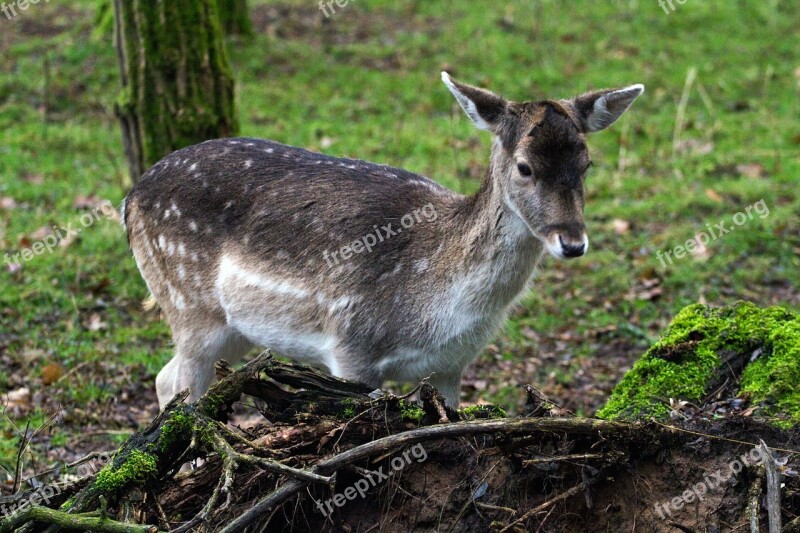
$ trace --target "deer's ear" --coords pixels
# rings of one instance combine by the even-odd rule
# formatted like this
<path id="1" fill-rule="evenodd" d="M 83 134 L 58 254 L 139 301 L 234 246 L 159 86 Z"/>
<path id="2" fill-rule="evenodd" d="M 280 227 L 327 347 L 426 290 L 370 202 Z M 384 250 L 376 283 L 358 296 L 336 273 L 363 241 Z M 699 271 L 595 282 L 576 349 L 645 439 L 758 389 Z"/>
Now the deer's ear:
<path id="1" fill-rule="evenodd" d="M 501 120 L 505 114 L 508 105 L 505 99 L 487 90 L 461 83 L 452 79 L 447 72 L 442 72 L 442 80 L 473 123 L 480 129 L 497 133 Z"/>
<path id="2" fill-rule="evenodd" d="M 593 132 L 603 130 L 615 122 L 628 108 L 636 98 L 644 92 L 644 87 L 641 83 L 620 89 L 602 90 L 585 94 L 568 101 L 576 111 L 579 118 L 582 123 L 585 132 Z"/>

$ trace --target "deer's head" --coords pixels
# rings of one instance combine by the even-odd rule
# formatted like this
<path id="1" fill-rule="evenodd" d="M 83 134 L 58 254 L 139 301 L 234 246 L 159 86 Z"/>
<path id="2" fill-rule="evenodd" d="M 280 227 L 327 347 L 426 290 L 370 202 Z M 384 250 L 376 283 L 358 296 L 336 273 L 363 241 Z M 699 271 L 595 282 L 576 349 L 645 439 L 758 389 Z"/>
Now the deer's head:
<path id="1" fill-rule="evenodd" d="M 493 132 L 495 140 L 490 172 L 506 206 L 523 221 L 533 235 L 544 243 L 550 253 L 560 259 L 582 256 L 589 247 L 583 216 L 585 175 L 591 164 L 585 140 L 586 134 L 604 129 L 616 121 L 644 90 L 643 85 L 633 85 L 625 88 L 595 91 L 572 99 L 531 102 L 511 102 L 489 91 L 457 82 L 443 71 L 442 79 L 477 128 Z"/>

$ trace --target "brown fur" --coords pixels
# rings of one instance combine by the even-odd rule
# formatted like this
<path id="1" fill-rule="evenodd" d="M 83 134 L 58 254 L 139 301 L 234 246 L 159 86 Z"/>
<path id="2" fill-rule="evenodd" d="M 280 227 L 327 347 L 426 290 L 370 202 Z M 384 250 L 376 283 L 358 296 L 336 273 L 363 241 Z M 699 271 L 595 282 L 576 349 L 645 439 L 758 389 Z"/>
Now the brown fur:
<path id="1" fill-rule="evenodd" d="M 586 111 L 567 102 L 510 103 L 489 92 L 446 80 L 471 118 L 497 135 L 485 181 L 475 196 L 461 196 L 424 177 L 400 169 L 357 160 L 336 158 L 264 140 L 246 138 L 215 140 L 182 149 L 164 158 L 145 174 L 126 199 L 124 216 L 131 246 L 143 276 L 172 329 L 177 353 L 156 380 L 162 404 L 184 387 L 190 387 L 194 399 L 210 385 L 215 359 L 236 359 L 254 344 L 269 344 L 284 355 L 327 367 L 332 373 L 379 387 L 384 379 L 418 380 L 431 374 L 450 404 L 457 404 L 460 373 L 491 337 L 511 304 L 524 290 L 545 247 L 558 255 L 569 246 L 583 246 L 583 176 L 590 163 L 584 138 Z M 364 242 L 369 234 L 384 238 L 346 259 L 343 247 Z M 532 177 L 521 176 L 516 167 L 523 160 L 535 173 Z"/>

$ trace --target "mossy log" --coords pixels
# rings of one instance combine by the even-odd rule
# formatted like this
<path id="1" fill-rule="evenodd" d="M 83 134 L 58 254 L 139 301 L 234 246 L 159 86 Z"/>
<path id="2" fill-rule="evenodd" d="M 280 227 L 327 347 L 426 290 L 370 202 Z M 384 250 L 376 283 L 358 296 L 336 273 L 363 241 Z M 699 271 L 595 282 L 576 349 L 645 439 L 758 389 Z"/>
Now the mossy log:
<path id="1" fill-rule="evenodd" d="M 226 54 L 216 0 L 156 0 L 150 1 L 114 0 L 115 24 L 115 38 L 120 68 L 122 88 L 115 107 L 122 129 L 123 143 L 132 179 L 136 181 L 151 166 L 164 156 L 176 150 L 205 140 L 236 135 L 239 129 L 234 100 L 234 82 Z"/>
<path id="2" fill-rule="evenodd" d="M 681 402 L 689 402 L 700 411 L 719 399 L 736 400 L 742 411 L 748 404 L 752 406 L 749 414 L 760 417 L 780 427 L 788 428 L 800 423 L 800 335 L 800 316 L 780 307 L 761 309 L 750 303 L 740 302 L 730 307 L 713 308 L 698 304 L 684 308 L 673 320 L 661 338 L 635 364 L 618 385 L 607 403 L 597 414 L 603 418 L 617 420 L 639 420 L 650 417 L 665 419 L 682 407 Z"/>

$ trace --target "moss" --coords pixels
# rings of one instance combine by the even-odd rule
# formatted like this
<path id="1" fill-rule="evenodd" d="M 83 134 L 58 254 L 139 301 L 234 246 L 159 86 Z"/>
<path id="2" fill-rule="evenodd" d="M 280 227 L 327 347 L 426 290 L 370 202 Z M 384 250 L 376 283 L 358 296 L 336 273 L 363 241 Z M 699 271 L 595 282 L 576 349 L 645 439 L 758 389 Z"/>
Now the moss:
<path id="1" fill-rule="evenodd" d="M 180 436 L 184 436 L 191 435 L 193 420 L 187 413 L 181 411 L 177 411 L 162 425 L 160 437 L 158 441 L 158 446 L 161 451 L 165 451 L 171 447 Z"/>
<path id="2" fill-rule="evenodd" d="M 424 417 L 425 413 L 421 406 L 420 406 L 415 402 L 408 402 L 402 399 L 398 401 L 402 419 L 405 420 L 420 423 Z"/>
<path id="3" fill-rule="evenodd" d="M 355 400 L 350 398 L 346 398 L 341 401 L 343 407 L 340 412 L 340 416 L 344 418 L 351 419 L 355 417 L 358 413 L 357 408 L 359 407 L 359 403 Z"/>
<path id="4" fill-rule="evenodd" d="M 762 357 L 748 365 L 743 374 L 740 391 L 753 402 L 765 404 L 762 410 L 764 415 L 777 417 L 776 424 L 782 427 L 787 428 L 800 423 L 800 361 L 800 321 L 796 318 L 780 325 L 769 334 L 767 347 L 771 352 L 768 357 Z"/>
<path id="5" fill-rule="evenodd" d="M 215 393 L 211 391 L 205 394 L 201 402 L 196 405 L 200 413 L 212 419 L 216 419 L 222 410 L 225 403 L 225 395 L 221 393 Z"/>
<path id="6" fill-rule="evenodd" d="M 151 454 L 137 450 L 132 450 L 125 461 L 121 464 L 117 465 L 113 462 L 101 469 L 96 478 L 94 484 L 95 488 L 105 493 L 113 493 L 118 491 L 125 486 L 132 483 L 137 484 L 143 484 L 155 477 L 158 472 L 156 458 Z"/>
<path id="7" fill-rule="evenodd" d="M 466 419 L 485 419 L 489 418 L 492 419 L 507 418 L 507 414 L 506 411 L 499 407 L 491 405 L 475 405 L 473 406 L 469 406 L 459 410 L 460 414 Z"/>
<path id="8" fill-rule="evenodd" d="M 751 351 L 760 346 L 763 351 L 761 357 L 749 365 L 742 377 L 741 393 L 755 402 L 773 402 L 761 412 L 768 416 L 782 415 L 793 423 L 800 421 L 800 393 L 794 389 L 800 375 L 800 318 L 780 307 L 761 309 L 750 303 L 740 302 L 730 307 L 712 308 L 698 304 L 684 308 L 673 320 L 662 337 L 640 358 L 617 386 L 608 402 L 598 413 L 598 417 L 608 419 L 636 419 L 649 417 L 664 418 L 670 413 L 669 398 L 698 401 L 706 395 L 709 382 L 721 362 L 720 354 L 731 351 L 741 352 Z"/>
<path id="9" fill-rule="evenodd" d="M 59 507 L 59 510 L 64 511 L 66 511 L 70 509 L 74 504 L 76 500 L 76 496 L 73 496 L 69 498 Z"/>

